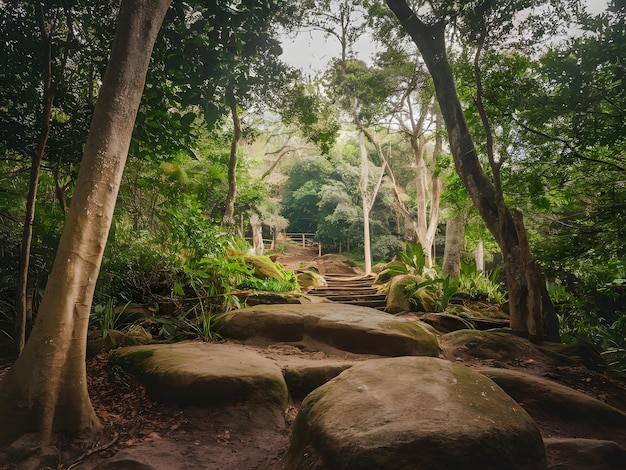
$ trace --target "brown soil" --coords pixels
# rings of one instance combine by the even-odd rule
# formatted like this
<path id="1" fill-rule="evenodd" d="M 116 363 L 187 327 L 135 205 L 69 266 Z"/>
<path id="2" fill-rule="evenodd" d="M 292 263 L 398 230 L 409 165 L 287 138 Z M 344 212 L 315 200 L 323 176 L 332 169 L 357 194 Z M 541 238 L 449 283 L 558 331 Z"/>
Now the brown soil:
<path id="1" fill-rule="evenodd" d="M 215 407 L 209 405 L 205 408 L 185 408 L 157 402 L 146 395 L 144 388 L 130 376 L 109 367 L 106 355 L 100 355 L 88 361 L 88 378 L 90 395 L 96 412 L 105 428 L 99 440 L 88 445 L 65 439 L 54 444 L 60 451 L 61 465 L 52 467 L 9 465 L 1 468 L 72 468 L 91 469 L 112 456 L 119 461 L 106 467 L 111 469 L 141 468 L 137 466 L 125 466 L 121 459 L 134 459 L 158 469 L 200 469 L 277 470 L 282 468 L 281 461 L 288 447 L 290 427 L 297 413 L 299 403 L 294 401 L 285 413 L 270 409 L 248 406 Z M 626 411 L 626 390 L 623 385 L 602 374 L 581 367 L 565 366 L 559 367 L 533 359 L 517 358 L 513 361 L 473 360 L 462 363 L 472 368 L 501 367 L 521 370 L 531 374 L 552 379 Z M 277 260 L 291 270 L 304 261 L 310 261 L 317 256 L 317 249 L 296 247 Z M 569 430 L 563 428 L 561 423 L 548 421 L 538 423 L 544 437 L 569 436 Z M 263 354 L 306 354 L 287 345 L 277 345 L 264 349 Z M 308 353 L 307 357 L 322 361 L 332 359 L 333 353 L 326 351 L 317 354 Z M 0 379 L 8 369 L 9 364 L 0 365 Z"/>

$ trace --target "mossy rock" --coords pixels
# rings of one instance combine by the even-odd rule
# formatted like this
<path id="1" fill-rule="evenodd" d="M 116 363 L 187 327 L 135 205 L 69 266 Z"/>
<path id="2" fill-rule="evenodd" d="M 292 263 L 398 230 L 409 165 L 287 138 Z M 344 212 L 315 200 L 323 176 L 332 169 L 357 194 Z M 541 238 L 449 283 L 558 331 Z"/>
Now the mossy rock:
<path id="1" fill-rule="evenodd" d="M 306 271 L 302 272 L 298 272 L 296 276 L 297 277 L 297 281 L 301 289 L 305 289 L 318 288 L 328 286 L 325 278 L 318 273 L 314 271 Z"/>
<path id="2" fill-rule="evenodd" d="M 268 279 L 278 280 L 280 281 L 285 279 L 282 268 L 275 263 L 267 256 L 246 255 L 246 253 L 243 258 L 247 266 L 254 270 L 253 276 L 261 280 Z"/>
<path id="3" fill-rule="evenodd" d="M 213 406 L 217 404 L 246 403 L 254 403 L 269 406 L 278 406 L 283 410 L 287 407 L 288 393 L 282 372 L 276 363 L 245 347 L 236 345 L 195 342 L 182 342 L 180 343 L 129 347 L 116 350 L 111 357 L 111 362 L 137 377 L 139 381 L 145 385 L 149 394 L 157 399 L 185 406 Z"/>
<path id="4" fill-rule="evenodd" d="M 387 302 L 385 311 L 392 314 L 409 311 L 417 311 L 432 312 L 436 310 L 435 305 L 435 301 L 431 293 L 426 289 L 421 289 L 414 293 L 410 298 L 406 292 L 407 285 L 414 283 L 418 284 L 427 281 L 424 277 L 411 274 L 394 276 L 389 283 L 389 290 L 387 294 Z"/>
<path id="5" fill-rule="evenodd" d="M 342 468 L 375 469 L 435 469 L 498 470 L 502 469 L 537 470 L 546 468 L 545 450 L 539 430 L 531 418 L 521 407 L 490 380 L 471 369 L 439 359 L 422 356 L 371 360 L 355 365 L 307 396 L 294 423 L 286 464 L 287 468 L 326 470 Z"/>
<path id="6" fill-rule="evenodd" d="M 381 286 L 387 284 L 393 276 L 393 275 L 392 271 L 383 266 L 383 269 L 378 272 L 376 277 L 373 283 L 373 285 L 379 285 Z"/>
<path id="7" fill-rule="evenodd" d="M 372 267 L 372 272 L 377 275 L 387 268 L 387 264 L 385 263 L 378 263 L 373 266 Z"/>

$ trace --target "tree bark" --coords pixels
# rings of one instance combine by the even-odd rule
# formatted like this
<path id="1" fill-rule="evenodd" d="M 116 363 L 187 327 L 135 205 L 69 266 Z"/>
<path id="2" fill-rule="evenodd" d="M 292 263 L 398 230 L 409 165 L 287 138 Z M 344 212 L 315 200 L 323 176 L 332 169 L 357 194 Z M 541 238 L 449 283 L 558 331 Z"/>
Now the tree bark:
<path id="1" fill-rule="evenodd" d="M 50 131 L 50 124 L 52 108 L 56 92 L 56 85 L 52 76 L 52 42 L 51 35 L 46 26 L 42 4 L 38 1 L 35 6 L 35 10 L 44 47 L 43 96 L 42 118 L 41 129 L 38 144 L 31 158 L 31 165 L 22 240 L 17 286 L 15 337 L 15 348 L 18 355 L 22 353 L 25 343 L 27 312 L 29 307 L 27 294 L 28 286 L 28 276 L 35 209 L 37 197 L 39 176 L 44 154 Z"/>
<path id="2" fill-rule="evenodd" d="M 259 256 L 263 255 L 264 251 L 264 246 L 262 228 L 262 224 L 260 218 L 257 214 L 252 214 L 250 221 L 251 223 L 253 239 L 253 246 L 255 255 Z"/>
<path id="3" fill-rule="evenodd" d="M 458 216 L 447 220 L 446 225 L 446 229 L 444 253 L 444 258 L 442 267 L 443 273 L 454 277 L 459 277 L 460 271 L 461 255 L 464 247 L 465 239 L 465 221 L 463 216 Z"/>
<path id="4" fill-rule="evenodd" d="M 237 188 L 236 173 L 238 158 L 238 144 L 241 137 L 241 125 L 238 114 L 237 107 L 237 101 L 233 92 L 231 91 L 228 99 L 231 112 L 234 129 L 231 143 L 230 156 L 228 167 L 228 192 L 226 202 L 226 206 L 223 218 L 223 225 L 231 228 L 234 224 L 234 208 Z"/>
<path id="5" fill-rule="evenodd" d="M 482 240 L 479 240 L 477 246 L 475 250 L 474 257 L 476 266 L 476 270 L 480 272 L 485 272 L 485 264 L 484 245 Z"/>
<path id="6" fill-rule="evenodd" d="M 52 270 L 33 330 L 23 352 L 0 385 L 0 445 L 27 433 L 35 433 L 41 444 L 48 443 L 53 432 L 63 432 L 74 435 L 91 436 L 99 431 L 100 425 L 88 396 L 85 363 L 86 340 L 91 303 L 110 226 L 136 116 L 144 86 L 152 48 L 171 0 L 123 0 L 119 10 L 117 27 L 109 62 L 99 95 L 72 200 Z"/>
<path id="7" fill-rule="evenodd" d="M 516 223 L 514 215 L 503 201 L 502 195 L 497 194 L 492 182 L 482 168 L 457 94 L 453 76 L 447 57 L 445 43 L 445 20 L 429 25 L 422 22 L 404 0 L 386 0 L 387 4 L 416 44 L 433 79 L 437 97 L 448 133 L 449 141 L 456 169 L 486 225 L 495 238 L 502 252 L 509 293 L 509 310 L 512 329 L 521 331 L 534 340 L 559 340 L 558 329 L 544 330 L 544 314 L 550 316 L 553 309 L 549 297 L 542 295 L 542 281 L 539 268 L 530 251 L 525 233 L 519 233 L 522 227 L 521 218 Z M 548 319 L 547 323 L 553 325 L 553 319 Z"/>
<path id="8" fill-rule="evenodd" d="M 364 250 L 364 266 L 365 274 L 370 275 L 372 268 L 370 230 L 369 215 L 371 208 L 371 203 L 370 198 L 372 198 L 368 191 L 369 174 L 368 169 L 369 161 L 367 157 L 367 152 L 364 139 L 364 133 L 360 131 L 359 135 L 361 162 L 360 193 L 361 194 L 363 218 Z"/>

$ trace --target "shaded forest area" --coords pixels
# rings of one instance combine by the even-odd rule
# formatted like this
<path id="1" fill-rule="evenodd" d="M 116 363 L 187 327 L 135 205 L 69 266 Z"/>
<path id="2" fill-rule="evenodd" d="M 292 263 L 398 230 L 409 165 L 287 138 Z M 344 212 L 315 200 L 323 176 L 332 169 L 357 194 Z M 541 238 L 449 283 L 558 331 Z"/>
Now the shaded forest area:
<path id="1" fill-rule="evenodd" d="M 0 337 L 8 363 L 23 351 L 36 321 L 47 325 L 45 334 L 65 328 L 68 315 L 80 320 L 68 332 L 83 351 L 87 330 L 98 330 L 106 340 L 109 331 L 133 328 L 137 316 L 149 311 L 151 335 L 166 342 L 188 338 L 215 339 L 212 317 L 242 305 L 238 292 L 245 290 L 288 292 L 299 289 L 294 272 L 282 270 L 279 277 L 259 279 L 248 256 L 284 252 L 287 232 L 312 233 L 324 251 L 351 255 L 367 274 L 396 257 L 398 269 L 424 275 L 426 284 L 412 286 L 416 293 L 427 286 L 436 294 L 442 311 L 455 293 L 508 307 L 513 327 L 532 339 L 588 343 L 602 355 L 611 374 L 626 373 L 626 145 L 624 129 L 626 110 L 626 4 L 611 0 L 606 11 L 592 16 L 579 2 L 508 2 L 498 8 L 489 2 L 430 1 L 412 18 L 407 2 L 277 1 L 263 2 L 162 2 L 163 26 L 149 13 L 155 45 L 145 45 L 145 87 L 135 71 L 128 80 L 137 100 L 136 110 L 123 108 L 97 122 L 94 113 L 122 92 L 105 76 L 118 21 L 125 20 L 110 3 L 5 1 L 0 7 L 1 62 L 0 83 Z M 306 75 L 281 61 L 281 41 L 307 29 L 324 33 L 340 50 L 322 72 Z M 96 271 L 82 271 L 50 293 L 55 257 L 78 240 L 62 241 L 64 225 L 69 237 L 94 227 L 78 257 Z M 80 313 L 59 313 L 58 306 L 71 285 L 79 294 Z M 372 58 L 359 57 L 353 49 L 365 30 L 378 49 Z M 118 35 L 116 45 L 134 59 L 131 41 Z M 103 203 L 94 195 L 108 184 L 114 193 Z M 112 151 L 112 140 L 127 131 L 128 139 Z M 119 185 L 103 175 L 112 167 L 119 173 Z M 91 151 L 95 159 L 88 170 L 78 170 Z M 67 430 L 88 427 L 84 422 L 63 424 Z M 94 135 L 114 129 L 96 144 Z M 122 114 L 129 125 L 115 130 Z M 82 180 L 94 183 L 82 192 Z"/>

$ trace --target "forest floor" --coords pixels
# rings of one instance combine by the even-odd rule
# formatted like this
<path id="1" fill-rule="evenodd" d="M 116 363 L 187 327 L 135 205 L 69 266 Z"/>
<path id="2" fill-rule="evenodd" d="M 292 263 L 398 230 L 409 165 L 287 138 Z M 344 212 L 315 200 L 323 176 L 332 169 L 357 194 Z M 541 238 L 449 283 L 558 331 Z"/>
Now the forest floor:
<path id="1" fill-rule="evenodd" d="M 290 428 L 297 413 L 299 402 L 292 403 L 283 415 L 274 411 L 245 406 L 229 407 L 182 408 L 175 405 L 156 402 L 147 395 L 144 388 L 130 376 L 109 366 L 106 353 L 87 361 L 89 394 L 104 430 L 98 441 L 87 444 L 63 439 L 55 444 L 60 453 L 61 466 L 19 466 L 10 464 L 0 468 L 20 468 L 91 469 L 113 456 L 139 460 L 157 469 L 200 469 L 277 470 L 283 468 L 281 462 L 288 448 Z M 626 411 L 626 388 L 624 384 L 611 379 L 605 375 L 579 367 L 562 367 L 555 376 L 553 365 L 535 362 L 530 370 L 526 364 L 505 364 L 506 368 L 514 368 L 540 376 L 549 374 L 552 379 Z M 277 260 L 291 270 L 301 262 L 313 260 L 317 255 L 317 248 L 293 247 Z M 560 429 L 561 423 L 544 422 L 539 424 L 543 437 L 556 437 L 567 434 Z M 0 380 L 11 365 L 6 346 L 0 345 Z M 462 363 L 473 368 L 494 367 L 493 360 L 478 360 Z M 119 462 L 102 468 L 142 468 L 138 466 L 127 467 Z M 320 361 L 334 358 L 321 354 Z"/>

